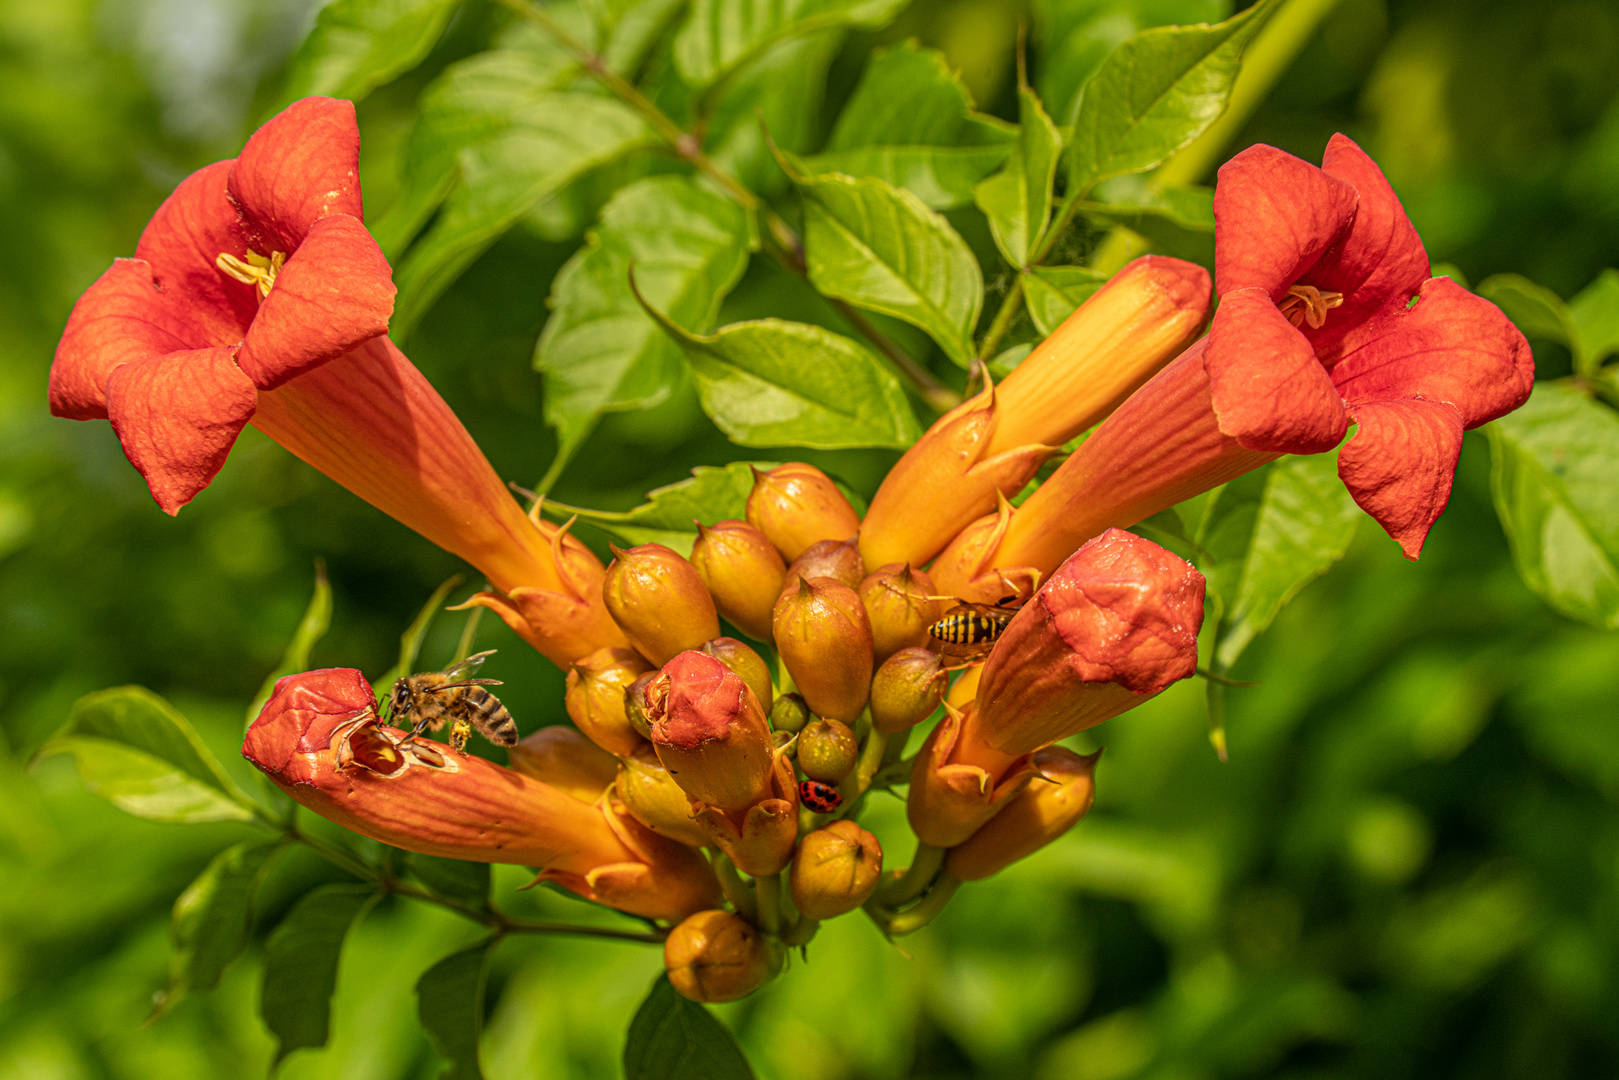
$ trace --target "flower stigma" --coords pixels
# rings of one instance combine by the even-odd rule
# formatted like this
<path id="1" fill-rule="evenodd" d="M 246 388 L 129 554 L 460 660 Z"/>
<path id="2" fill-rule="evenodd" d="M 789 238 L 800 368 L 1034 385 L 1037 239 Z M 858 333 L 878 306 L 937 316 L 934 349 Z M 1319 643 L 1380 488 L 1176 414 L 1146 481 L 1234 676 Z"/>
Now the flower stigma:
<path id="1" fill-rule="evenodd" d="M 1293 326 L 1298 327 L 1306 321 L 1311 329 L 1319 329 L 1325 324 L 1327 311 L 1342 305 L 1344 298 L 1342 293 L 1328 291 L 1324 292 L 1313 286 L 1295 284 L 1289 288 L 1288 293 L 1278 304 L 1278 308 Z"/>
<path id="2" fill-rule="evenodd" d="M 221 253 L 215 260 L 217 267 L 224 273 L 242 283 L 255 286 L 262 300 L 267 298 L 287 257 L 286 253 L 277 251 L 266 257 L 248 249 L 245 262 L 228 253 Z"/>

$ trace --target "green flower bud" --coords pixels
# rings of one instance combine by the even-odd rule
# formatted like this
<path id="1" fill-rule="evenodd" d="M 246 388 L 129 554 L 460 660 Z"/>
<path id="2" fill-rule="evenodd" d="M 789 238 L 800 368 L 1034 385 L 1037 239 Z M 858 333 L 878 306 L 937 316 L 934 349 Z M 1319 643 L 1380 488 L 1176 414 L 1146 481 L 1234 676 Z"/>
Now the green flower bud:
<path id="1" fill-rule="evenodd" d="M 777 732 L 790 734 L 800 732 L 810 719 L 810 714 L 802 696 L 796 693 L 788 693 L 776 697 L 769 712 L 769 722 L 772 729 Z"/>
<path id="2" fill-rule="evenodd" d="M 859 756 L 859 748 L 853 732 L 846 724 L 836 720 L 816 720 L 805 727 L 799 737 L 797 748 L 797 759 L 800 770 L 810 779 L 834 785 L 840 784 L 854 767 Z"/>
<path id="3" fill-rule="evenodd" d="M 872 681 L 870 707 L 873 724 L 883 734 L 895 734 L 913 727 L 931 715 L 944 698 L 948 676 L 939 654 L 923 648 L 909 647 L 894 653 L 878 670 Z"/>

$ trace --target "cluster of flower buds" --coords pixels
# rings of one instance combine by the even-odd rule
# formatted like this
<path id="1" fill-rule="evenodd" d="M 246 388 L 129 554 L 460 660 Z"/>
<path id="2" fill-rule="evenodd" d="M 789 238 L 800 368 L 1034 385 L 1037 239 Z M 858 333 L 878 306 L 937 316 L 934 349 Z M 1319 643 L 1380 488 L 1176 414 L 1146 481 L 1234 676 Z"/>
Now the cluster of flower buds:
<path id="1" fill-rule="evenodd" d="M 743 519 L 700 523 L 689 555 L 655 543 L 614 551 L 611 564 L 513 498 L 451 410 L 385 334 L 395 295 L 389 267 L 363 223 L 353 105 L 309 97 L 265 124 L 240 154 L 186 178 L 148 224 L 131 259 L 118 260 L 75 305 L 51 368 L 50 405 L 57 416 L 108 420 L 160 506 L 172 514 L 208 485 L 249 421 L 317 469 L 479 569 L 490 586 L 472 598 L 566 671 L 568 728 L 543 729 L 514 746 L 507 769 L 405 729 L 421 716 L 383 714 L 360 672 L 334 668 L 284 677 L 247 734 L 243 754 L 302 805 L 369 838 L 435 856 L 523 864 L 578 895 L 666 925 L 669 977 L 686 996 L 713 1001 L 742 997 L 781 969 L 787 947 L 807 944 L 820 921 L 863 907 L 890 936 L 925 926 L 962 882 L 983 878 L 1064 833 L 1091 807 L 1095 762 L 1053 744 L 1136 706 L 1195 670 L 1204 580 L 1181 559 L 1122 529 L 1285 453 L 1322 453 L 1357 429 L 1338 457 L 1345 486 L 1413 558 L 1445 504 L 1464 431 L 1523 404 L 1534 373 L 1527 342 L 1494 306 L 1430 272 L 1426 253 L 1382 173 L 1349 139 L 1334 137 L 1319 168 L 1268 147 L 1251 147 L 1222 168 L 1214 200 L 1219 311 L 1206 335 L 1210 275 L 1180 260 L 1147 255 L 1125 267 L 1010 373 L 938 419 L 886 476 L 863 518 L 832 478 L 802 462 L 756 472 Z M 919 845 L 909 869 L 884 871 L 880 844 L 856 822 L 868 792 L 902 787 Z M 1066 443 L 1092 432 L 1015 510 L 1012 500 Z M 942 710 L 942 717 L 907 759 L 908 736 Z"/>

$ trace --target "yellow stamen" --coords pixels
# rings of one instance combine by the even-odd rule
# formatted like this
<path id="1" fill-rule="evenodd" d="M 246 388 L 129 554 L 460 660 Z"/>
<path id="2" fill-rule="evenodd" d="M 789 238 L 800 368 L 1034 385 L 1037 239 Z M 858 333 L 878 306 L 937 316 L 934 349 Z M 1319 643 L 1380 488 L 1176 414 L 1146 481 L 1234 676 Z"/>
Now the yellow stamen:
<path id="1" fill-rule="evenodd" d="M 1293 285 L 1278 305 L 1279 309 L 1295 328 L 1307 322 L 1311 329 L 1319 329 L 1325 323 L 1327 311 L 1342 305 L 1344 298 L 1341 293 L 1320 290 L 1313 286 Z"/>
<path id="2" fill-rule="evenodd" d="M 278 274 L 287 259 L 286 253 L 277 251 L 266 257 L 248 249 L 246 262 L 228 253 L 221 253 L 216 259 L 216 265 L 223 273 L 243 283 L 256 286 L 262 300 L 267 298 Z"/>

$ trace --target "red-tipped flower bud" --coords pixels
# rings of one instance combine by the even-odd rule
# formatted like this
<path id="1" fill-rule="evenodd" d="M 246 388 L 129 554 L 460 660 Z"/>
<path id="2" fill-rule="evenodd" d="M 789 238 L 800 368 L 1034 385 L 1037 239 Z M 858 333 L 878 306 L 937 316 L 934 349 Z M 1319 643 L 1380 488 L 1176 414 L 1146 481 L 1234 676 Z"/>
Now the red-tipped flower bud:
<path id="1" fill-rule="evenodd" d="M 854 590 L 829 578 L 802 580 L 797 591 L 784 593 L 775 606 L 774 631 L 776 645 L 810 711 L 820 717 L 854 721 L 865 707 L 869 693 L 873 664 L 871 629 L 863 606 Z"/>
<path id="2" fill-rule="evenodd" d="M 1094 800 L 1094 771 L 1100 752 L 1083 756 L 1061 747 L 1050 747 L 1033 754 L 1033 766 L 1038 771 L 1027 787 L 966 841 L 948 852 L 945 871 L 962 882 L 985 879 L 1060 837 L 1089 812 Z"/>
<path id="3" fill-rule="evenodd" d="M 710 910 L 695 913 L 674 928 L 665 942 L 664 959 L 670 981 L 677 991 L 692 1001 L 714 1003 L 734 1001 L 746 996 L 765 982 L 771 975 L 770 949 L 760 932 L 737 915 L 721 910 Z"/>
<path id="4" fill-rule="evenodd" d="M 853 589 L 857 589 L 865 576 L 865 567 L 858 548 L 853 540 L 824 540 L 811 545 L 788 566 L 781 591 L 795 590 L 799 580 L 823 577 L 831 578 Z"/>
<path id="5" fill-rule="evenodd" d="M 928 649 L 912 647 L 900 650 L 883 663 L 873 678 L 870 703 L 872 721 L 875 728 L 885 734 L 894 734 L 907 730 L 929 717 L 943 700 L 948 678 L 940 655 Z"/>
<path id="6" fill-rule="evenodd" d="M 934 594 L 933 582 L 928 574 L 903 563 L 890 563 L 871 573 L 859 584 L 858 593 L 867 612 L 872 631 L 875 662 L 880 665 L 901 649 L 925 646 L 928 640 L 928 628 L 942 616 L 948 605 L 943 601 L 930 599 Z"/>
<path id="7" fill-rule="evenodd" d="M 796 693 L 788 693 L 777 697 L 773 703 L 769 716 L 770 725 L 773 731 L 791 734 L 801 731 L 810 720 L 810 714 L 802 696 Z"/>
<path id="8" fill-rule="evenodd" d="M 699 535 L 692 548 L 691 560 L 708 588 L 719 614 L 756 640 L 769 642 L 771 633 L 773 606 L 781 591 L 786 569 L 782 556 L 763 532 L 744 521 L 724 520 L 710 526 L 698 525 Z"/>
<path id="9" fill-rule="evenodd" d="M 844 914 L 861 906 L 874 890 L 880 878 L 883 856 L 877 839 L 851 821 L 843 820 L 810 832 L 803 837 L 792 865 L 791 894 L 795 906 L 806 919 L 823 920 Z"/>
<path id="10" fill-rule="evenodd" d="M 805 727 L 799 737 L 797 748 L 797 760 L 800 770 L 810 779 L 833 785 L 840 784 L 854 767 L 859 756 L 859 747 L 853 732 L 848 725 L 836 720 L 818 720 Z"/>
<path id="11" fill-rule="evenodd" d="M 710 843 L 706 833 L 694 820 L 690 798 L 669 774 L 650 745 L 644 745 L 633 754 L 618 760 L 615 792 L 631 815 L 644 826 L 659 834 L 691 846 L 700 847 Z"/>
<path id="12" fill-rule="evenodd" d="M 664 766 L 690 797 L 727 811 L 744 810 L 771 794 L 772 744 L 763 709 L 743 679 L 714 657 L 691 649 L 673 658 L 646 689 L 653 743 Z"/>
<path id="13" fill-rule="evenodd" d="M 615 560 L 607 569 L 602 593 L 609 612 L 633 646 L 655 665 L 662 665 L 679 653 L 720 635 L 716 606 L 695 566 L 672 550 L 655 542 L 624 550 L 614 548 Z"/>
<path id="14" fill-rule="evenodd" d="M 762 707 L 768 715 L 773 703 L 773 686 L 768 666 L 756 652 L 737 639 L 728 637 L 719 637 L 703 644 L 699 651 L 718 659 L 743 679 L 754 693 Z"/>
<path id="15" fill-rule="evenodd" d="M 617 772 L 617 762 L 614 757 L 572 727 L 559 724 L 540 729 L 524 738 L 509 750 L 510 767 L 517 772 L 541 781 L 588 804 L 594 804 L 613 782 Z"/>
<path id="16" fill-rule="evenodd" d="M 645 660 L 634 650 L 610 647 L 597 650 L 575 662 L 568 672 L 566 683 L 565 708 L 575 725 L 592 741 L 612 754 L 622 756 L 633 752 L 643 741 L 627 715 L 625 700 L 626 690 L 636 678 L 650 670 Z"/>
<path id="17" fill-rule="evenodd" d="M 746 515 L 748 522 L 763 532 L 786 560 L 791 562 L 816 542 L 823 540 L 847 540 L 856 535 L 860 524 L 859 517 L 833 481 L 817 468 L 804 463 L 791 462 L 764 473 L 755 472 L 755 484 L 747 500 Z"/>

